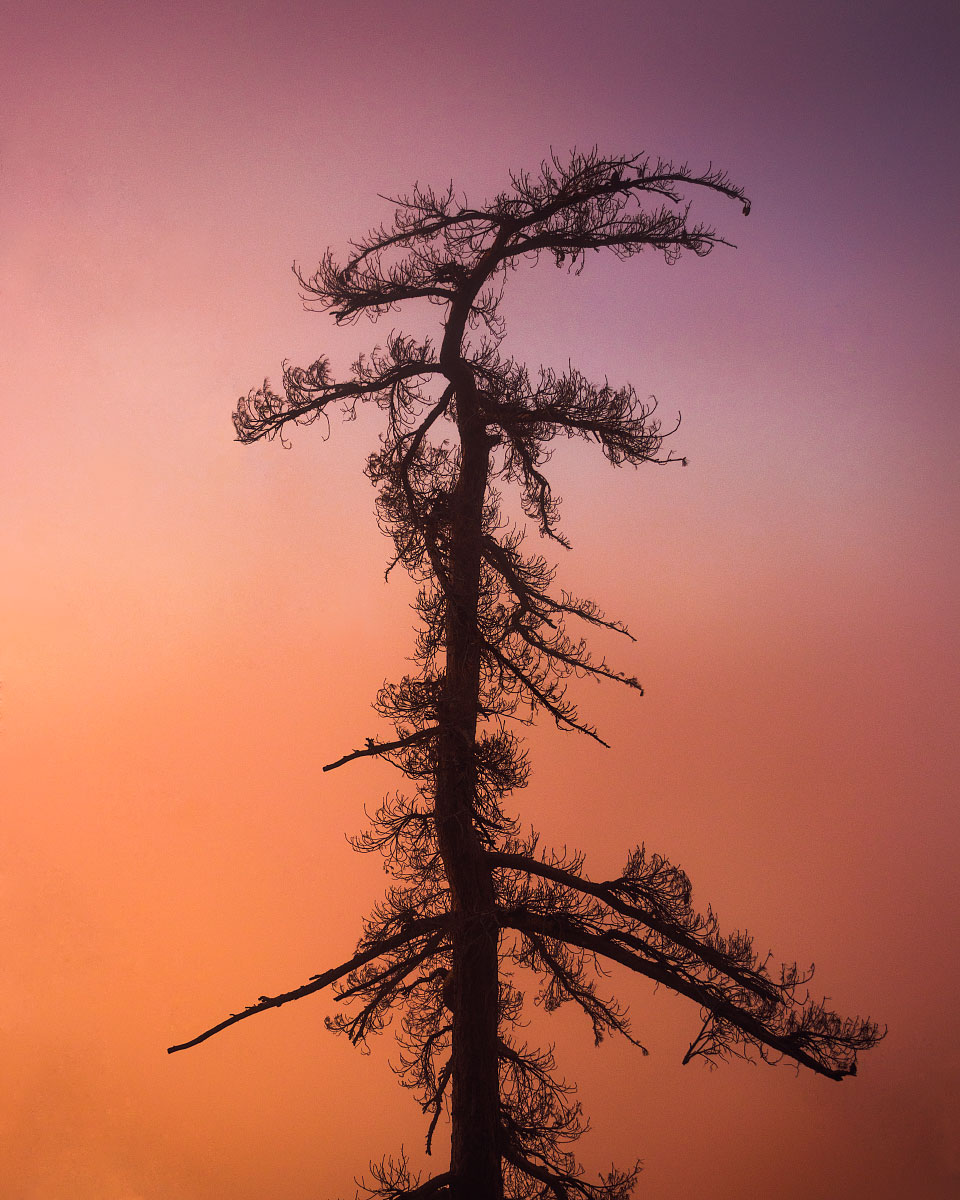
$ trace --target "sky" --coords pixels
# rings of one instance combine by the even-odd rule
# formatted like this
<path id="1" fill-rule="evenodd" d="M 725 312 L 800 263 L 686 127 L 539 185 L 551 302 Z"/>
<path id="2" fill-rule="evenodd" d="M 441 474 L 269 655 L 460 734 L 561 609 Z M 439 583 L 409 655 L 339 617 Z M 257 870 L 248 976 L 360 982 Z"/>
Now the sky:
<path id="1" fill-rule="evenodd" d="M 680 1064 L 700 1022 L 685 1000 L 614 975 L 650 1056 L 593 1041 L 576 1013 L 533 1017 L 593 1122 L 579 1152 L 591 1172 L 643 1158 L 638 1198 L 946 1200 L 959 1193 L 957 992 L 958 439 L 957 12 L 951 3 L 602 2 L 351 3 L 5 3 L 0 16 L 0 746 L 5 826 L 0 853 L 1 1177 L 10 1200 L 304 1200 L 350 1195 L 368 1160 L 404 1146 L 420 1162 L 426 1121 L 392 1076 L 389 1032 L 364 1057 L 322 1027 L 334 1003 L 323 994 L 245 1022 L 186 1054 L 164 1052 L 262 995 L 289 989 L 349 954 L 385 877 L 344 842 L 397 779 L 372 761 L 324 775 L 321 767 L 380 731 L 369 702 L 413 648 L 409 584 L 390 576 L 362 463 L 378 437 L 376 411 L 344 426 L 295 430 L 291 444 L 237 445 L 229 417 L 238 395 L 325 352 L 338 373 L 395 328 L 426 333 L 438 312 L 423 308 L 343 329 L 302 307 L 291 271 L 391 216 L 386 200 L 417 182 L 455 186 L 478 203 L 550 153 L 577 147 L 723 167 L 752 197 L 752 215 L 710 198 L 695 207 L 734 244 L 702 260 L 592 260 L 579 278 L 547 263 L 512 275 L 504 307 L 513 355 L 654 394 L 689 467 L 614 471 L 587 446 L 561 447 L 551 465 L 570 541 L 558 578 L 628 623 L 638 641 L 608 648 L 647 693 L 584 684 L 577 697 L 612 749 L 543 726 L 531 734 L 532 781 L 515 806 L 554 845 L 581 848 L 594 878 L 611 878 L 637 842 L 683 866 L 726 930 L 746 928 L 779 960 L 817 963 L 813 989 L 842 1013 L 872 1016 L 890 1032 L 841 1085 L 779 1066 Z"/>

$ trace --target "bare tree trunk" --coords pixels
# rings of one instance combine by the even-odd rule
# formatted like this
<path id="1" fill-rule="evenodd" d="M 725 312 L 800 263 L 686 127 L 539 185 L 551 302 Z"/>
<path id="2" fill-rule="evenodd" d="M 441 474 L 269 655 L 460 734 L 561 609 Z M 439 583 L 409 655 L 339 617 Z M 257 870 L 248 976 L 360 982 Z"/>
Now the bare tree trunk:
<path id="1" fill-rule="evenodd" d="M 452 952 L 452 1121 L 451 1170 L 456 1200 L 501 1200 L 503 1192 L 500 1142 L 499 1049 L 499 977 L 498 932 L 492 877 L 475 823 L 476 775 L 475 742 L 478 722 L 480 650 L 477 622 L 481 559 L 482 516 L 489 466 L 489 444 L 477 411 L 473 379 L 467 369 L 465 384 L 456 394 L 461 447 L 461 473 L 452 498 L 446 630 L 446 670 L 438 747 L 436 818 L 439 845 L 449 885 L 455 923 Z"/>

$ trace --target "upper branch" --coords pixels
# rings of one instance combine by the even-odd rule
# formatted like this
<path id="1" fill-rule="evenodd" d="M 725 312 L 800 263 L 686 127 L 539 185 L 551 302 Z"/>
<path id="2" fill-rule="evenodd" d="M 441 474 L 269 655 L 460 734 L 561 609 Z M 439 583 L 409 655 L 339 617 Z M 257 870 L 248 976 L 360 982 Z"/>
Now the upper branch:
<path id="1" fill-rule="evenodd" d="M 386 197 L 396 208 L 391 226 L 378 226 L 356 243 L 342 267 L 328 250 L 311 276 L 294 267 L 306 301 L 331 311 L 337 323 L 350 322 L 363 312 L 375 317 L 410 299 L 425 298 L 438 304 L 453 303 L 467 294 L 471 308 L 485 282 L 524 256 L 550 251 L 560 265 L 567 259 L 582 265 L 584 251 L 608 248 L 627 258 L 649 245 L 673 261 L 686 249 L 702 256 L 723 241 L 710 226 L 688 223 L 683 197 L 689 187 L 711 191 L 741 202 L 745 215 L 751 207 L 744 191 L 712 167 L 698 176 L 685 164 L 680 166 L 643 156 L 603 156 L 595 149 L 586 153 L 575 152 L 563 163 L 554 154 L 535 177 L 525 173 L 511 174 L 512 188 L 481 207 L 456 204 L 452 186 L 440 193 L 417 185 L 409 196 Z M 649 194 L 662 202 L 653 212 L 643 212 L 637 202 Z M 495 297 L 487 297 L 474 309 L 478 316 L 496 305 Z"/>
<path id="2" fill-rule="evenodd" d="M 287 422 L 310 424 L 326 413 L 330 406 L 339 402 L 349 409 L 362 399 L 391 397 L 410 395 L 403 390 L 407 382 L 428 378 L 441 370 L 439 364 L 431 359 L 429 342 L 419 347 L 411 339 L 395 336 L 388 340 L 386 351 L 376 351 L 369 361 L 362 357 L 354 366 L 355 379 L 338 382 L 333 381 L 328 358 L 322 357 L 306 369 L 284 365 L 282 397 L 272 390 L 268 381 L 239 399 L 233 418 L 238 440 L 245 443 L 275 436 Z"/>
<path id="3" fill-rule="evenodd" d="M 610 248 L 621 257 L 629 257 L 649 245 L 661 252 L 672 262 L 686 249 L 702 256 L 723 241 L 710 226 L 687 223 L 688 206 L 682 203 L 685 190 L 691 187 L 713 191 L 742 203 L 745 216 L 751 208 L 745 193 L 722 172 L 713 169 L 696 176 L 687 165 L 678 166 L 641 155 L 630 157 L 605 157 L 595 151 L 573 154 L 567 163 L 554 156 L 543 164 L 537 178 L 524 174 L 511 176 L 515 192 L 498 197 L 495 205 L 509 211 L 515 222 L 513 235 L 501 254 L 501 262 L 549 250 L 560 266 L 567 257 L 582 267 L 584 250 Z M 668 202 L 649 213 L 630 207 L 644 195 L 655 195 Z"/>

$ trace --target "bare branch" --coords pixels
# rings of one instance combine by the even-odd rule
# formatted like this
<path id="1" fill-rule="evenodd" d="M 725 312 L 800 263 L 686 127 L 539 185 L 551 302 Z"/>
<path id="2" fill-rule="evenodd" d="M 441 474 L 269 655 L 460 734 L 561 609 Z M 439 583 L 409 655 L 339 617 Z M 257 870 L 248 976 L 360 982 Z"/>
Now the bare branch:
<path id="1" fill-rule="evenodd" d="M 493 851 L 487 855 L 495 866 L 516 870 L 528 875 L 537 875 L 599 900 L 615 912 L 639 922 L 694 955 L 705 964 L 728 975 L 738 983 L 763 999 L 774 999 L 776 992 L 773 982 L 753 970 L 747 970 L 709 941 L 697 937 L 690 931 L 703 921 L 691 913 L 691 920 L 685 925 L 636 904 L 626 903 L 617 893 L 618 884 L 622 886 L 626 881 L 598 884 L 551 864 L 519 854 Z"/>
<path id="2" fill-rule="evenodd" d="M 870 1048 L 883 1036 L 871 1021 L 839 1023 L 836 1027 L 819 1029 L 816 1021 L 806 1025 L 802 1018 L 795 1020 L 793 1010 L 787 1005 L 782 1006 L 786 1019 L 782 1030 L 728 1000 L 713 986 L 701 983 L 667 966 L 644 958 L 624 944 L 624 937 L 613 932 L 598 934 L 583 928 L 562 915 L 548 916 L 514 911 L 502 913 L 503 926 L 525 932 L 539 933 L 576 946 L 618 963 L 695 1001 L 728 1029 L 739 1031 L 744 1041 L 776 1051 L 821 1075 L 837 1080 L 856 1073 L 857 1050 Z M 820 1015 L 826 1015 L 823 1009 L 815 1006 Z"/>
<path id="3" fill-rule="evenodd" d="M 238 1014 L 233 1014 L 228 1018 L 187 1042 L 168 1047 L 167 1053 L 171 1054 L 197 1045 L 232 1025 L 268 1009 L 278 1007 L 324 989 L 363 965 L 425 934 L 443 927 L 445 923 L 441 918 L 431 918 L 416 922 L 412 922 L 402 933 L 358 952 L 352 959 L 317 976 L 312 977 L 309 982 L 294 990 L 271 997 L 264 996 Z"/>
<path id="4" fill-rule="evenodd" d="M 390 742 L 375 743 L 369 738 L 364 749 L 352 751 L 334 762 L 326 765 L 322 768 L 324 772 L 330 771 L 357 759 L 362 757 L 386 755 L 397 750 L 423 741 L 435 735 L 438 731 L 438 726 L 431 726 Z"/>

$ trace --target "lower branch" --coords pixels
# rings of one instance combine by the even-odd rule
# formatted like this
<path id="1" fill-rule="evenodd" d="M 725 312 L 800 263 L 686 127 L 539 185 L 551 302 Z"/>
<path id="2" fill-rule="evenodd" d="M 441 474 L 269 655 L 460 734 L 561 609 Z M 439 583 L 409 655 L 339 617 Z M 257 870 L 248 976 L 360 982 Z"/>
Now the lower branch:
<path id="1" fill-rule="evenodd" d="M 375 1186 L 358 1181 L 370 1200 L 427 1200 L 431 1198 L 449 1196 L 453 1175 L 448 1171 L 429 1178 L 421 1183 L 418 1175 L 411 1177 L 406 1154 L 401 1150 L 398 1160 L 387 1157 L 379 1163 L 370 1164 Z"/>
<path id="2" fill-rule="evenodd" d="M 837 1080 L 856 1073 L 856 1050 L 872 1047 L 883 1035 L 867 1020 L 848 1023 L 838 1032 L 805 1030 L 802 1022 L 780 1031 L 761 1016 L 756 1015 L 720 994 L 713 988 L 672 969 L 665 964 L 645 960 L 613 936 L 598 934 L 556 914 L 548 916 L 514 910 L 501 912 L 502 926 L 526 933 L 541 934 L 580 948 L 621 964 L 695 1001 L 717 1021 L 738 1031 L 743 1041 L 773 1050 L 824 1076 Z M 776 1007 L 773 1015 L 787 1014 L 784 1004 Z"/>
<path id="3" fill-rule="evenodd" d="M 306 984 L 289 992 L 272 997 L 264 996 L 255 1004 L 249 1006 L 240 1013 L 233 1014 L 228 1018 L 187 1042 L 168 1047 L 168 1054 L 191 1048 L 201 1043 L 230 1026 L 267 1009 L 278 1007 L 324 989 L 358 968 L 382 955 L 402 946 L 423 934 L 441 928 L 445 922 L 440 918 L 432 918 L 410 923 L 403 932 L 358 952 L 351 960 L 314 977 Z"/>

